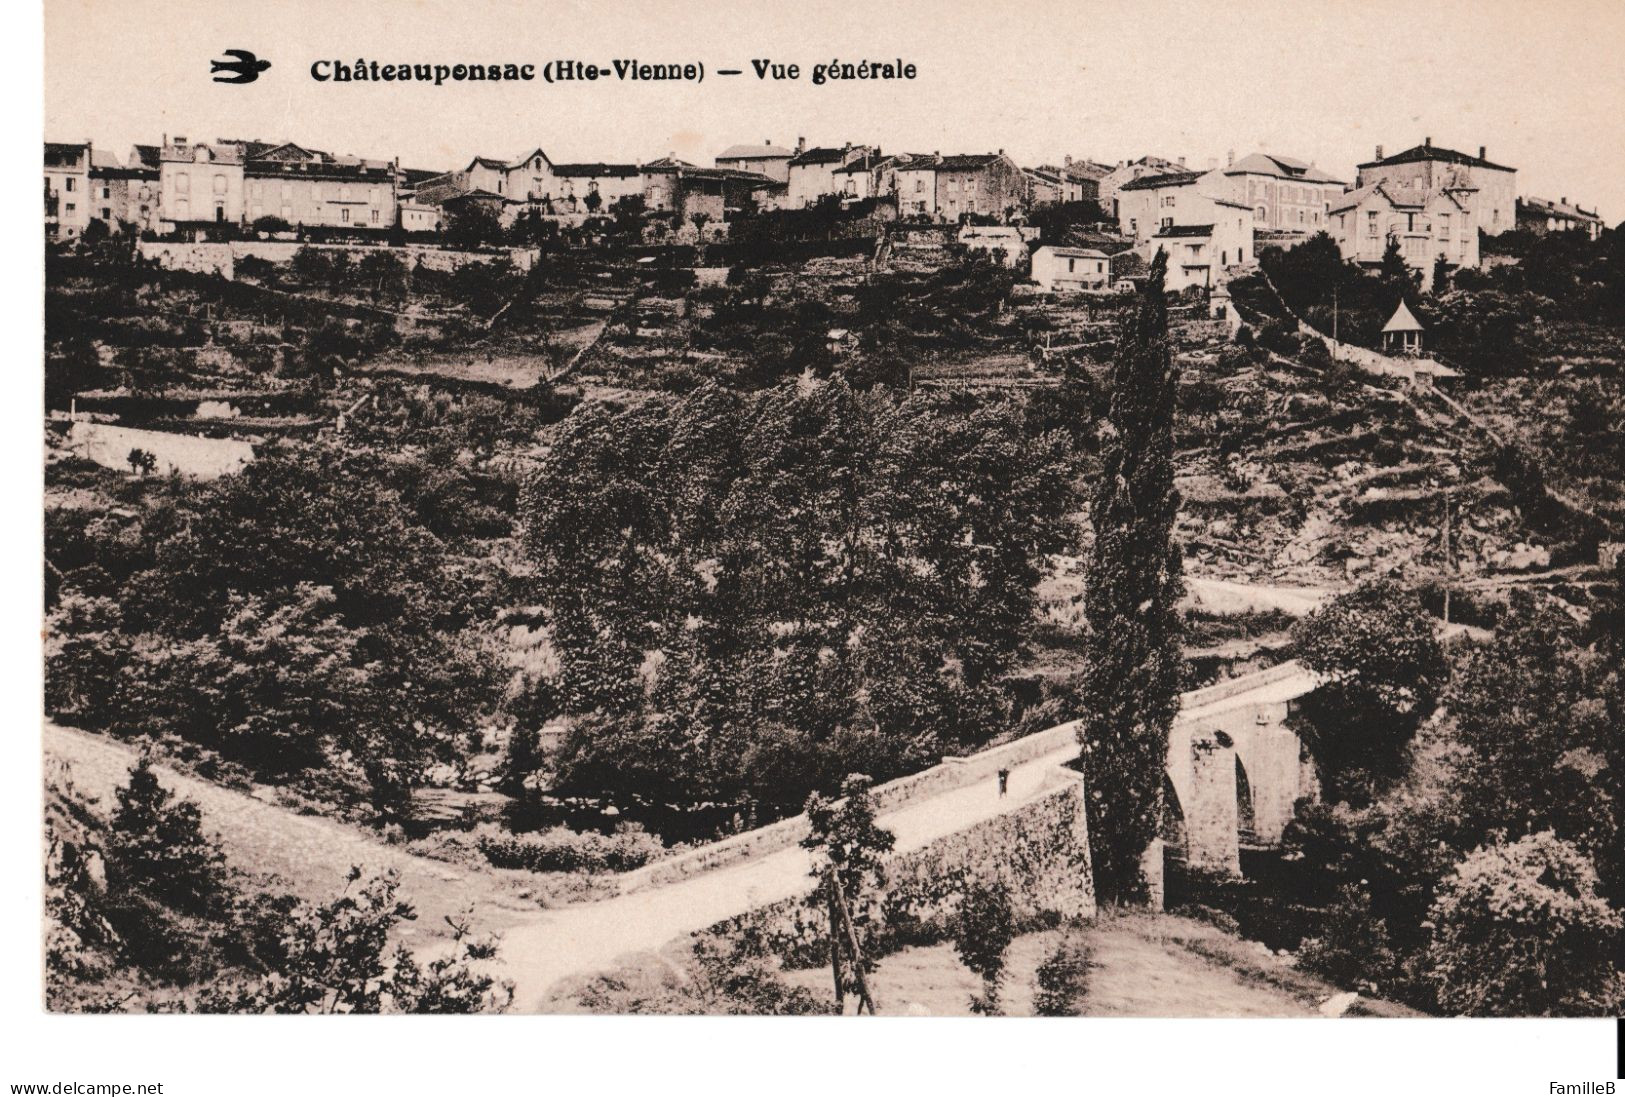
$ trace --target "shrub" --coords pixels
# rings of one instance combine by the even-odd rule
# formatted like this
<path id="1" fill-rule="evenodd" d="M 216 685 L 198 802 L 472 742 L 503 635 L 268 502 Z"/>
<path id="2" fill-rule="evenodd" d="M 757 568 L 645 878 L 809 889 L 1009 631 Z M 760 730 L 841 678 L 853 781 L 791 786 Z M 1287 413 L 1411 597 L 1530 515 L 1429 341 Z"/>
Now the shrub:
<path id="1" fill-rule="evenodd" d="M 1398 960 L 1391 944 L 1386 921 L 1375 914 L 1369 889 L 1351 885 L 1342 891 L 1336 903 L 1326 912 L 1319 936 L 1304 941 L 1299 954 L 1299 966 L 1344 987 L 1372 993 L 1378 992 L 1396 973 Z"/>
<path id="2" fill-rule="evenodd" d="M 1092 948 L 1080 934 L 1067 934 L 1039 965 L 1035 974 L 1034 1007 L 1039 1016 L 1078 1016 L 1088 988 L 1089 971 L 1092 966 Z"/>
<path id="3" fill-rule="evenodd" d="M 488 824 L 477 831 L 475 837 L 478 847 L 490 863 L 498 867 L 540 872 L 621 872 L 638 868 L 666 853 L 665 848 L 657 838 L 636 824 L 621 824 L 610 836 L 591 831 L 579 832 L 560 826 L 533 833 L 510 834 Z"/>
<path id="4" fill-rule="evenodd" d="M 1427 957 L 1441 1006 L 1453 1013 L 1478 1016 L 1567 1015 L 1609 1015 L 1621 1005 L 1620 975 L 1611 961 L 1622 918 L 1597 895 L 1597 874 L 1589 861 L 1571 844 L 1545 830 L 1512 843 L 1498 841 L 1471 852 L 1441 884 L 1431 913 L 1434 930 Z"/>
<path id="5" fill-rule="evenodd" d="M 961 961 L 983 980 L 983 994 L 971 997 L 972 1012 L 990 1015 L 1000 1014 L 999 994 L 1008 948 L 1015 935 L 1015 923 L 1009 887 L 1001 879 L 990 884 L 975 882 L 966 888 L 954 924 L 954 944 Z"/>

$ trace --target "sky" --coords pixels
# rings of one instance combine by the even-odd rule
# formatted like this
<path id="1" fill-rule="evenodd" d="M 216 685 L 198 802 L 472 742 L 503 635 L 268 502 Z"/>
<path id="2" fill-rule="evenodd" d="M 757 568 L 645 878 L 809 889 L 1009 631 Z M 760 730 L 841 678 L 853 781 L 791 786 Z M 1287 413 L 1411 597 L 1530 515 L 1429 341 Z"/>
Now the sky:
<path id="1" fill-rule="evenodd" d="M 1380 144 L 1390 154 L 1428 139 L 1518 169 L 1518 193 L 1597 206 L 1610 224 L 1625 218 L 1625 8 L 1621 0 L 1232 0 L 1029 0 L 1025 3 L 899 0 L 768 2 L 761 0 L 286 0 L 46 0 L 45 138 L 115 148 L 172 137 L 292 140 L 306 146 L 441 170 L 463 167 L 474 154 L 512 159 L 540 145 L 554 161 L 647 161 L 671 153 L 703 165 L 733 143 L 877 144 L 887 151 L 1006 152 L 1027 167 L 1071 156 L 1112 162 L 1153 154 L 1201 168 L 1259 150 L 1308 160 L 1348 181 Z M 425 85 L 317 82 L 309 75 L 312 61 L 542 64 L 554 58 L 705 63 L 701 83 L 535 82 Z M 919 74 L 913 81 L 810 82 L 814 64 L 867 58 L 913 62 Z M 229 48 L 250 49 L 273 64 L 253 85 L 213 84 L 207 62 Z M 801 65 L 799 81 L 758 81 L 750 63 L 758 58 Z M 717 76 L 716 68 L 743 68 L 745 76 Z"/>

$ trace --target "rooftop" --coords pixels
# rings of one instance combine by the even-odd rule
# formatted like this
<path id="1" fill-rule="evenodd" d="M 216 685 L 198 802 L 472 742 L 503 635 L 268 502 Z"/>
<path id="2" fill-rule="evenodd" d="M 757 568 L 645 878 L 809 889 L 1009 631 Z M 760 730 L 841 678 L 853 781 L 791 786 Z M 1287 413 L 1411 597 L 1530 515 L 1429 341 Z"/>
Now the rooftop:
<path id="1" fill-rule="evenodd" d="M 717 156 L 717 160 L 740 159 L 788 159 L 797 155 L 793 150 L 766 143 L 761 145 L 738 144 L 730 146 Z"/>
<path id="2" fill-rule="evenodd" d="M 1422 331 L 1423 327 L 1409 309 L 1406 303 L 1402 299 L 1393 315 L 1383 329 L 1383 333 L 1417 331 Z"/>
<path id="3" fill-rule="evenodd" d="M 1290 180 L 1305 182 L 1342 184 L 1342 182 L 1313 165 L 1288 157 L 1258 152 L 1244 157 L 1225 169 L 1226 175 L 1255 174 Z"/>
<path id="4" fill-rule="evenodd" d="M 1147 190 L 1190 185 L 1196 182 L 1205 173 L 1197 171 L 1180 171 L 1144 176 L 1125 183 L 1118 189 L 1122 191 L 1135 190 Z"/>
<path id="5" fill-rule="evenodd" d="M 1207 237 L 1212 235 L 1214 225 L 1173 225 L 1162 229 L 1156 233 L 1154 238 L 1164 238 Z"/>
<path id="6" fill-rule="evenodd" d="M 1432 161 L 1458 164 L 1470 167 L 1478 167 L 1511 172 L 1517 169 L 1489 161 L 1481 156 L 1474 156 L 1441 146 L 1434 146 L 1429 141 L 1393 155 L 1357 165 L 1362 170 L 1373 167 Z"/>

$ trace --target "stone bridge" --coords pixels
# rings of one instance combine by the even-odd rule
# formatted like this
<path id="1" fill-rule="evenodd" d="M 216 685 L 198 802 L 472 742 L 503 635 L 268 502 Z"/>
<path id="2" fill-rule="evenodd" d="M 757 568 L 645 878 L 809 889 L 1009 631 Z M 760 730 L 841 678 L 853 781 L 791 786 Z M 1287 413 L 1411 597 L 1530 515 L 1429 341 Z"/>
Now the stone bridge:
<path id="1" fill-rule="evenodd" d="M 1240 875 L 1240 846 L 1277 846 L 1298 798 L 1319 794 L 1314 771 L 1298 735 L 1283 724 L 1295 701 L 1318 686 L 1321 678 L 1294 661 L 1184 695 L 1180 714 L 1170 734 L 1164 793 L 1163 839 L 1183 853 L 1189 867 L 1219 874 Z"/>
<path id="2" fill-rule="evenodd" d="M 520 1010 L 541 1008 L 546 990 L 560 980 L 606 969 L 622 954 L 658 948 L 674 938 L 798 895 L 810 887 L 808 854 L 797 845 L 808 831 L 805 816 L 797 816 L 656 862 L 622 877 L 619 896 L 543 911 L 531 923 L 507 931 L 502 955 L 506 974 L 517 982 Z M 1241 842 L 1277 842 L 1298 797 L 1314 793 L 1314 781 L 1296 736 L 1281 724 L 1293 700 L 1314 689 L 1319 679 L 1294 662 L 1187 693 L 1169 740 L 1165 834 L 1191 865 L 1217 873 L 1238 873 Z M 1077 755 L 1076 722 L 1069 722 L 874 788 L 880 823 L 895 832 L 897 857 L 930 856 L 932 845 L 979 829 L 996 841 L 1002 821 L 1047 810 L 1058 796 L 1082 796 L 1086 779 L 1067 766 Z M 997 770 L 1010 769 L 1008 796 L 997 795 Z M 1079 912 L 1093 912 L 1093 890 L 1086 882 Z M 1160 876 L 1161 843 L 1157 843 L 1153 871 Z M 1073 838 L 1086 847 L 1087 836 L 1080 827 Z"/>

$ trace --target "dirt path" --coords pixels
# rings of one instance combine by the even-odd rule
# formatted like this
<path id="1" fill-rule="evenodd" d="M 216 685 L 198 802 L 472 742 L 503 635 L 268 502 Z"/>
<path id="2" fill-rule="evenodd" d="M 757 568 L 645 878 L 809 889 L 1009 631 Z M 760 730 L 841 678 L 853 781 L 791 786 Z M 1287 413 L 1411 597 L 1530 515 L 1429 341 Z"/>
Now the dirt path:
<path id="1" fill-rule="evenodd" d="M 400 873 L 402 894 L 414 904 L 420 916 L 402 935 L 422 942 L 448 932 L 443 918 L 474 904 L 476 925 L 484 930 L 501 930 L 535 914 L 538 908 L 512 893 L 515 883 L 494 873 L 486 874 L 416 856 L 377 840 L 358 828 L 313 816 L 299 815 L 288 808 L 184 774 L 162 764 L 156 766 L 163 786 L 200 804 L 205 831 L 218 834 L 232 865 L 247 872 L 277 877 L 284 888 L 308 899 L 336 894 L 345 888 L 345 874 L 354 865 L 370 876 L 392 868 Z M 46 759 L 67 763 L 76 789 L 97 799 L 105 812 L 112 809 L 114 789 L 125 783 L 138 753 L 125 743 L 48 723 L 43 730 Z"/>

